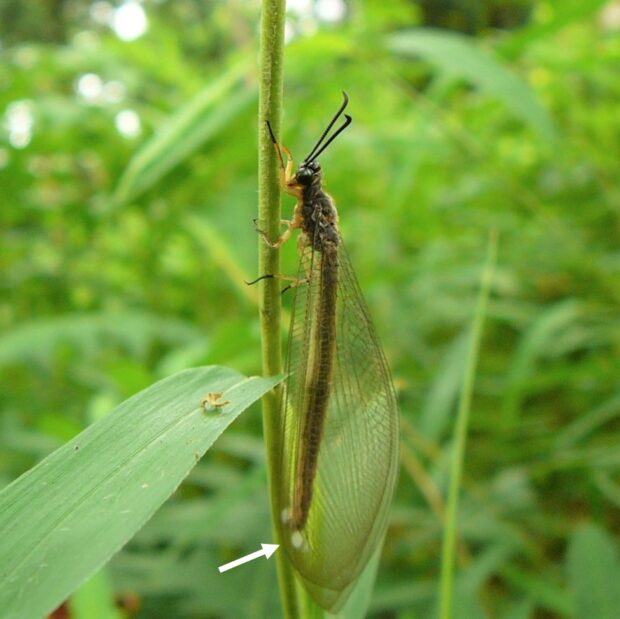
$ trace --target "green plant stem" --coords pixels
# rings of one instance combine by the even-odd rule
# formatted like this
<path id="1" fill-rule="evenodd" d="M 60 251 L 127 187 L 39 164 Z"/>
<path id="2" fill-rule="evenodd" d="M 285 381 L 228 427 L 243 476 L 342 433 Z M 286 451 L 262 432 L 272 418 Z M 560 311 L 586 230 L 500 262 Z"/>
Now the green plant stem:
<path id="1" fill-rule="evenodd" d="M 442 552 L 439 619 L 452 619 L 453 606 L 455 559 L 459 497 L 473 390 L 481 338 L 491 284 L 497 256 L 497 236 L 493 231 L 490 236 L 484 270 L 472 328 L 469 348 L 459 402 L 450 470 L 450 476 Z"/>
<path id="2" fill-rule="evenodd" d="M 260 40 L 259 73 L 259 104 L 258 127 L 259 227 L 272 239 L 278 238 L 280 226 L 280 199 L 279 168 L 275 150 L 266 130 L 266 121 L 269 120 L 276 135 L 280 136 L 283 82 L 283 63 L 285 8 L 285 0 L 264 0 L 262 6 Z M 277 279 L 266 279 L 260 283 L 259 304 L 263 350 L 263 370 L 265 377 L 282 373 L 281 332 L 281 304 L 279 287 Z M 281 451 L 281 423 L 279 407 L 280 388 L 263 397 L 263 425 L 267 456 L 274 536 L 278 539 L 278 528 L 276 524 L 281 512 L 277 488 L 279 459 Z M 276 552 L 281 598 L 285 616 L 289 619 L 299 617 L 294 576 L 284 552 Z M 271 248 L 259 238 L 259 274 L 280 274 L 279 251 Z"/>

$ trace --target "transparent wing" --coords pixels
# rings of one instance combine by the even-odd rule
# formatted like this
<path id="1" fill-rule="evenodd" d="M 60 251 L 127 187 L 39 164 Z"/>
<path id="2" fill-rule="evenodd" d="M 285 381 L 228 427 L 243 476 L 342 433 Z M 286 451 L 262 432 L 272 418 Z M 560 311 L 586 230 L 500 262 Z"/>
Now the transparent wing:
<path id="1" fill-rule="evenodd" d="M 387 514 L 397 474 L 398 446 L 398 413 L 396 399 L 388 367 L 355 276 L 342 243 L 337 258 L 337 292 L 331 387 L 321 437 L 313 483 L 312 498 L 303 527 L 296 531 L 290 524 L 290 512 L 300 479 L 299 457 L 304 439 L 302 414 L 311 395 L 308 383 L 317 350 L 317 334 L 323 326 L 316 318 L 324 283 L 321 276 L 324 259 L 335 260 L 308 247 L 304 250 L 300 264 L 299 277 L 308 281 L 297 289 L 291 324 L 287 367 L 289 374 L 283 395 L 284 450 L 282 456 L 282 482 L 280 500 L 284 510 L 281 523 L 282 541 L 292 562 L 307 587 L 322 606 L 335 610 L 346 598 L 347 588 L 361 571 L 382 537 L 387 523 Z"/>

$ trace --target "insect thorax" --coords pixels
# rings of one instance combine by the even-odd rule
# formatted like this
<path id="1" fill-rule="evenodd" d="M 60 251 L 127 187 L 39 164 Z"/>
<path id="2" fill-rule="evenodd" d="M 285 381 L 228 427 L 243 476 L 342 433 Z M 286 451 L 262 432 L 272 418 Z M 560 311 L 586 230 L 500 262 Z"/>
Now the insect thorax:
<path id="1" fill-rule="evenodd" d="M 312 240 L 313 248 L 319 251 L 337 248 L 340 243 L 340 238 L 338 226 L 338 214 L 332 198 L 320 188 L 308 187 L 302 197 L 301 209 L 303 220 L 303 229 L 308 238 Z"/>

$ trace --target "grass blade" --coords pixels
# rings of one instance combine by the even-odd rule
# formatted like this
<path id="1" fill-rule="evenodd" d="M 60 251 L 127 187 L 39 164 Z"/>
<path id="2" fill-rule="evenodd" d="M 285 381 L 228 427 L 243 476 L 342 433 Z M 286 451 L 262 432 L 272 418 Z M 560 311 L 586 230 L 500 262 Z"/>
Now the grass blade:
<path id="1" fill-rule="evenodd" d="M 427 28 L 420 28 L 395 34 L 389 40 L 389 47 L 392 51 L 409 56 L 421 57 L 434 65 L 445 77 L 464 80 L 474 85 L 484 92 L 500 101 L 517 117 L 523 120 L 535 130 L 547 141 L 557 140 L 557 133 L 550 115 L 538 101 L 530 86 L 516 73 L 503 63 L 491 52 L 481 47 L 473 38 L 459 34 Z"/>
<path id="2" fill-rule="evenodd" d="M 483 326 L 497 254 L 497 237 L 493 232 L 489 241 L 486 262 L 483 273 L 481 287 L 473 322 L 469 349 L 464 374 L 456 422 L 450 474 L 450 482 L 444 528 L 444 537 L 442 554 L 439 619 L 451 619 L 452 615 L 454 591 L 454 573 L 459 495 L 465 453 L 467 433 L 479 349 Z"/>
<path id="3" fill-rule="evenodd" d="M 570 542 L 567 560 L 569 581 L 575 605 L 574 619 L 615 619 L 620 616 L 620 591 L 617 586 L 620 579 L 620 562 L 615 539 L 605 531 L 591 524 L 578 527 Z"/>
<path id="4" fill-rule="evenodd" d="M 194 325 L 177 319 L 140 311 L 126 311 L 120 312 L 104 311 L 100 312 L 70 313 L 65 315 L 42 318 L 17 324 L 8 332 L 0 334 L 0 366 L 16 363 L 51 363 L 58 348 L 62 344 L 75 347 L 83 357 L 100 352 L 102 341 L 113 342 L 122 346 L 132 355 L 139 356 L 144 355 L 154 340 L 177 345 L 190 343 L 200 339 L 202 333 Z"/>
<path id="5" fill-rule="evenodd" d="M 134 156 L 129 163 L 118 184 L 115 195 L 115 202 L 121 204 L 133 199 L 151 187 L 173 168 L 203 145 L 206 141 L 216 136 L 256 98 L 255 90 L 239 85 L 247 69 L 247 63 L 243 62 L 232 67 L 198 94 L 188 103 L 168 119 L 167 123 L 153 136 L 144 145 Z"/>
<path id="6" fill-rule="evenodd" d="M 579 320 L 581 313 L 580 305 L 572 299 L 558 303 L 544 310 L 524 332 L 514 355 L 511 367 L 507 378 L 502 405 L 501 418 L 505 430 L 510 430 L 516 426 L 521 411 L 521 407 L 527 388 L 531 381 L 529 380 L 536 370 L 536 364 L 545 354 L 553 342 Z"/>

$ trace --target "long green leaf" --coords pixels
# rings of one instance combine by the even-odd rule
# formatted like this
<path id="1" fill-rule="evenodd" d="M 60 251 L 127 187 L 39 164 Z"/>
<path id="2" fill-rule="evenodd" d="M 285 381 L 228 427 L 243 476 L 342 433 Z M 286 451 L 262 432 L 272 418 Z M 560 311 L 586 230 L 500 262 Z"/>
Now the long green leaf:
<path id="1" fill-rule="evenodd" d="M 123 615 L 119 609 L 117 609 L 114 603 L 114 590 L 108 572 L 107 568 L 104 567 L 80 587 L 80 588 L 72 597 L 70 603 L 70 610 L 72 619 L 123 619 Z"/>
<path id="2" fill-rule="evenodd" d="M 136 197 L 151 187 L 173 168 L 194 152 L 206 142 L 217 135 L 255 99 L 256 91 L 240 84 L 247 69 L 247 61 L 234 66 L 199 93 L 188 103 L 169 118 L 167 123 L 137 152 L 128 165 L 118 184 L 115 196 L 116 203 L 124 203 Z"/>
<path id="3" fill-rule="evenodd" d="M 537 362 L 543 357 L 551 342 L 557 339 L 559 335 L 580 317 L 581 311 L 579 305 L 572 299 L 558 303 L 544 310 L 525 331 L 514 355 L 504 391 L 501 415 L 502 423 L 507 430 L 514 427 L 518 420 L 523 399 L 526 393 L 530 377 L 534 374 Z"/>
<path id="4" fill-rule="evenodd" d="M 276 384 L 279 379 L 246 378 L 231 369 L 213 366 L 183 371 L 152 386 L 126 401 L 98 423 L 94 424 L 48 457 L 0 493 L 0 606 L 4 619 L 36 618 L 50 612 L 127 542 L 171 494 L 216 439 L 237 416 Z M 209 392 L 221 392 L 229 404 L 213 412 L 206 412 L 200 403 Z"/>
<path id="5" fill-rule="evenodd" d="M 572 422 L 566 425 L 558 431 L 554 442 L 556 447 L 560 449 L 570 448 L 576 446 L 578 442 L 587 437 L 603 425 L 615 419 L 620 416 L 620 394 L 616 394 L 592 410 L 583 413 Z"/>
<path id="6" fill-rule="evenodd" d="M 524 593 L 528 600 L 533 601 L 536 606 L 548 611 L 549 615 L 555 617 L 573 617 L 572 601 L 566 594 L 565 588 L 559 586 L 552 577 L 548 575 L 524 569 L 513 563 L 502 566 L 500 574 L 513 588 Z"/>
<path id="7" fill-rule="evenodd" d="M 116 312 L 72 313 L 64 315 L 34 320 L 18 324 L 9 331 L 0 335 L 0 366 L 13 363 L 36 362 L 49 362 L 60 344 L 69 344 L 80 350 L 82 355 L 100 351 L 102 341 L 113 341 L 121 344 L 133 355 L 144 355 L 153 340 L 176 344 L 182 344 L 198 341 L 202 334 L 195 326 L 183 321 L 146 312 L 126 311 Z"/>
<path id="8" fill-rule="evenodd" d="M 353 587 L 349 598 L 343 608 L 337 614 L 332 614 L 325 612 L 325 617 L 336 619 L 364 619 L 367 615 L 378 570 L 383 544 L 381 543 L 356 581 Z"/>
<path id="9" fill-rule="evenodd" d="M 575 619 L 617 619 L 620 615 L 620 590 L 618 586 L 620 579 L 620 561 L 615 540 L 607 532 L 592 525 L 585 525 L 577 529 L 570 542 L 567 561 L 569 581 L 575 604 Z"/>
<path id="10" fill-rule="evenodd" d="M 450 421 L 450 416 L 458 396 L 462 381 L 462 370 L 469 351 L 468 347 L 469 341 L 469 328 L 462 332 L 448 348 L 441 361 L 440 365 L 422 408 L 418 425 L 419 429 L 426 437 L 436 441 L 440 439 Z"/>
<path id="11" fill-rule="evenodd" d="M 504 56 L 514 57 L 525 51 L 535 43 L 550 38 L 560 30 L 575 23 L 590 19 L 594 15 L 598 13 L 604 5 L 609 4 L 609 0 L 590 0 L 586 3 L 581 0 L 555 0 L 546 4 L 547 20 L 529 20 L 526 26 L 513 32 L 500 43 L 500 48 Z M 550 12 L 552 18 L 548 17 Z"/>
<path id="12" fill-rule="evenodd" d="M 557 137 L 553 121 L 548 113 L 538 101 L 529 85 L 516 73 L 502 62 L 490 51 L 483 48 L 472 39 L 464 35 L 431 29 L 422 28 L 401 32 L 390 37 L 388 45 L 391 50 L 402 55 L 421 57 L 439 69 L 444 77 L 464 80 L 499 100 L 517 117 L 529 124 L 546 140 L 551 141 Z"/>
<path id="13" fill-rule="evenodd" d="M 446 515 L 444 527 L 444 535 L 442 551 L 439 614 L 440 619 L 452 619 L 455 593 L 454 580 L 458 517 L 459 498 L 465 454 L 468 427 L 480 344 L 497 254 L 497 235 L 492 233 L 489 240 L 486 263 L 484 268 L 480 290 L 471 331 L 468 353 L 465 366 L 454 434 Z"/>

